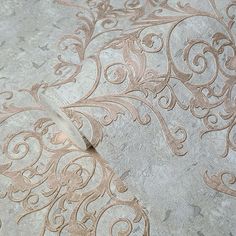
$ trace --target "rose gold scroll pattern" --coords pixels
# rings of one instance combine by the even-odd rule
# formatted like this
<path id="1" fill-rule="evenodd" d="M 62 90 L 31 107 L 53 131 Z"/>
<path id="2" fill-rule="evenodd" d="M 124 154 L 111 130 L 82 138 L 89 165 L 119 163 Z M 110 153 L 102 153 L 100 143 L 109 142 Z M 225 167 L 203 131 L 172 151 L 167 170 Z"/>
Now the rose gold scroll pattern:
<path id="1" fill-rule="evenodd" d="M 235 96 L 232 91 L 235 87 L 235 53 L 235 40 L 231 30 L 235 26 L 232 11 L 235 7 L 235 1 L 226 6 L 225 10 L 228 17 L 226 21 L 222 19 L 214 0 L 208 1 L 214 11 L 206 12 L 196 9 L 189 4 L 173 6 L 167 1 L 161 1 L 150 0 L 142 4 L 138 1 L 125 1 L 123 9 L 115 9 L 111 6 L 109 1 L 88 1 L 89 7 L 85 9 L 68 1 L 57 0 L 62 4 L 80 9 L 77 16 L 81 24 L 76 30 L 75 34 L 64 36 L 58 46 L 65 51 L 73 48 L 78 55 L 80 63 L 76 64 L 64 60 L 61 54 L 58 58 L 59 62 L 55 68 L 56 74 L 62 76 L 64 70 L 69 67 L 75 70 L 65 79 L 56 81 L 51 84 L 37 84 L 28 90 L 20 90 L 20 92 L 28 92 L 38 103 L 38 92 L 40 88 L 58 87 L 75 81 L 82 68 L 84 60 L 93 60 L 97 67 L 97 76 L 93 86 L 83 98 L 70 106 L 64 108 L 66 113 L 80 125 L 82 117 L 88 119 L 94 130 L 92 140 L 96 145 L 102 138 L 102 127 L 109 124 L 117 119 L 118 115 L 126 110 L 130 112 L 134 120 L 144 125 L 150 122 L 149 113 L 142 117 L 132 101 L 140 101 L 153 112 L 161 125 L 167 141 L 172 151 L 178 155 L 183 155 L 187 152 L 183 147 L 187 134 L 184 127 L 177 127 L 173 134 L 169 129 L 167 123 L 161 114 L 161 109 L 172 110 L 177 106 L 191 112 L 193 116 L 202 120 L 205 130 L 202 134 L 215 131 L 226 131 L 226 147 L 223 156 L 227 156 L 229 150 L 236 151 L 236 142 L 231 138 L 236 122 Z M 72 234 L 77 234 L 79 229 L 84 235 L 95 234 L 97 226 L 104 212 L 114 206 L 123 204 L 132 208 L 136 214 L 133 222 L 145 221 L 144 235 L 148 235 L 149 223 L 146 215 L 135 199 L 131 201 L 120 201 L 110 193 L 109 186 L 113 175 L 111 170 L 95 155 L 86 154 L 84 156 L 80 154 L 69 163 L 66 164 L 60 174 L 56 172 L 58 163 L 68 153 L 77 152 L 61 133 L 57 134 L 51 142 L 63 144 L 59 151 L 49 147 L 42 141 L 42 137 L 48 132 L 46 127 L 43 132 L 35 131 L 24 131 L 14 135 L 23 135 L 23 142 L 14 148 L 15 155 L 19 150 L 19 146 L 24 147 L 25 152 L 21 158 L 26 157 L 29 146 L 24 142 L 31 138 L 35 139 L 41 150 L 46 150 L 53 155 L 48 164 L 42 171 L 36 166 L 41 157 L 41 153 L 30 166 L 18 171 L 10 172 L 11 164 L 5 164 L 0 167 L 1 174 L 11 178 L 12 183 L 4 197 L 8 196 L 11 200 L 21 203 L 25 211 L 19 220 L 27 214 L 47 208 L 48 212 L 45 219 L 42 235 L 48 230 L 60 234 L 66 227 Z M 225 33 L 217 32 L 212 36 L 212 43 L 197 39 L 190 40 L 184 49 L 183 58 L 191 72 L 181 71 L 176 65 L 171 53 L 170 43 L 173 31 L 181 22 L 199 16 L 204 16 L 215 20 L 225 29 Z M 122 31 L 117 27 L 118 19 L 128 17 L 133 27 L 132 32 L 128 34 L 124 32 L 118 37 L 107 44 L 96 54 L 86 58 L 86 50 L 92 40 L 100 35 L 93 35 L 96 24 L 101 24 L 104 29 L 104 33 L 108 31 Z M 90 181 L 94 169 L 88 170 L 76 162 L 86 157 L 94 166 L 100 165 L 103 171 L 103 177 L 98 188 L 81 195 L 73 194 L 70 190 L 77 186 L 81 189 Z M 99 84 L 102 75 L 110 83 L 118 85 L 128 80 L 128 86 L 126 90 L 119 94 L 104 95 L 104 97 L 91 97 Z M 157 71 L 149 70 L 146 65 L 146 53 L 157 53 L 165 49 L 167 54 L 167 68 L 166 73 L 160 75 Z M 107 48 L 121 51 L 124 61 L 117 64 L 107 65 L 104 71 L 101 71 L 100 53 Z M 0 121 L 3 122 L 16 114 L 30 110 L 43 110 L 39 105 L 30 106 L 26 108 L 18 107 L 11 104 L 3 103 L 0 115 Z M 171 79 L 177 79 L 192 93 L 192 99 L 187 106 L 182 104 L 178 99 L 170 83 Z M 206 174 L 204 178 L 207 184 L 218 191 L 233 195 L 222 176 L 229 173 L 225 172 L 211 177 Z M 97 215 L 88 211 L 88 205 L 92 202 L 103 196 L 105 192 L 112 197 L 112 201 Z M 210 63 L 214 63 L 216 69 L 209 81 L 198 85 L 191 84 L 191 77 L 204 73 Z M 98 120 L 94 119 L 90 114 L 86 114 L 76 109 L 85 106 L 98 107 L 108 111 L 108 115 Z M 150 26 L 172 24 L 165 39 L 160 33 L 154 32 L 142 37 L 142 32 Z M 132 230 L 132 222 L 127 219 L 120 218 L 114 222 L 110 228 L 110 234 L 120 222 L 127 223 L 126 235 Z M 69 202 L 76 202 L 76 207 L 69 218 L 63 216 L 67 209 L 65 204 Z M 224 84 L 221 91 L 216 93 L 212 86 L 218 76 Z M 231 53 L 222 66 L 219 58 L 226 48 L 231 48 Z M 204 49 L 191 60 L 189 55 L 196 45 L 202 45 Z M 152 94 L 159 99 L 160 108 L 154 107 L 147 98 Z M 9 91 L 0 93 L 0 97 L 10 102 L 13 97 L 13 93 Z M 85 216 L 82 220 L 78 221 L 75 216 L 82 208 Z M 36 122 L 35 129 L 50 121 L 46 119 Z M 8 149 L 8 144 L 5 144 L 5 155 L 14 162 Z M 109 79 L 108 70 L 113 70 L 116 76 Z M 225 114 L 218 113 L 213 109 L 222 107 Z M 67 178 L 78 177 L 74 179 L 79 183 L 71 183 Z M 211 54 L 212 62 L 207 62 L 206 54 Z M 37 189 L 45 186 L 47 191 L 40 191 L 39 197 Z M 137 96 L 133 91 L 140 91 L 145 97 Z M 176 14 L 175 16 L 162 14 L 169 11 Z M 86 224 L 90 219 L 93 223 L 89 229 Z M 42 199 L 49 199 L 47 203 L 39 204 Z M 219 125 L 219 119 L 226 121 L 224 125 Z M 198 114 L 197 108 L 203 109 L 203 114 Z M 32 177 L 38 177 L 42 179 L 34 182 Z M 150 14 L 147 9 L 150 6 L 154 9 Z M 17 191 L 22 193 L 22 196 L 14 196 Z M 123 187 L 117 187 L 122 192 L 127 188 Z M 70 46 L 64 46 L 65 42 L 70 42 Z M 216 102 L 211 102 L 210 98 L 215 98 Z M 67 189 L 68 193 L 62 192 L 62 189 Z M 175 137 L 176 134 L 181 134 L 180 138 Z M 228 184 L 234 184 L 231 180 Z M 73 171 L 69 171 L 72 166 Z"/>
<path id="2" fill-rule="evenodd" d="M 175 7 L 168 1 L 154 1 L 150 0 L 143 3 L 139 1 L 126 1 L 122 10 L 113 9 L 109 1 L 102 2 L 93 5 L 103 9 L 103 17 L 107 19 L 112 16 L 117 20 L 128 13 L 132 22 L 132 28 L 128 34 L 124 32 L 118 37 L 106 45 L 92 58 L 96 63 L 97 75 L 94 85 L 82 99 L 64 108 L 64 110 L 72 120 L 77 121 L 78 127 L 82 125 L 81 119 L 88 119 L 94 130 L 91 140 L 96 146 L 102 138 L 102 126 L 109 124 L 117 119 L 118 114 L 122 114 L 125 110 L 131 113 L 133 120 L 145 125 L 151 121 L 149 114 L 141 118 L 133 101 L 139 101 L 153 112 L 160 123 L 167 142 L 174 153 L 179 156 L 187 154 L 183 144 L 188 137 L 184 127 L 176 127 L 175 133 L 171 133 L 166 122 L 161 113 L 161 109 L 172 110 L 177 106 L 182 109 L 190 111 L 194 117 L 202 120 L 204 128 L 200 133 L 200 137 L 209 132 L 219 132 L 226 133 L 225 140 L 225 149 L 221 157 L 226 157 L 230 151 L 236 151 L 236 142 L 235 138 L 236 126 L 236 99 L 235 95 L 236 73 L 236 50 L 234 33 L 235 27 L 235 17 L 233 13 L 236 8 L 236 2 L 232 0 L 225 4 L 224 12 L 218 10 L 215 0 L 207 0 L 210 11 L 204 11 L 192 6 L 190 2 L 182 5 L 179 1 Z M 198 38 L 189 40 L 183 51 L 182 58 L 189 71 L 180 70 L 173 58 L 170 45 L 173 32 L 181 23 L 199 16 L 214 20 L 224 30 L 220 32 L 215 32 L 212 36 L 211 42 Z M 97 87 L 102 76 L 110 83 L 119 85 L 128 80 L 128 85 L 126 90 L 119 94 L 107 94 L 101 97 L 92 96 Z M 147 54 L 159 52 L 165 50 L 167 57 L 167 66 L 166 73 L 161 74 L 146 67 Z M 206 173 L 203 178 L 207 185 L 216 190 L 235 196 L 235 191 L 230 189 L 225 183 L 223 176 L 228 175 L 234 175 L 227 172 L 221 172 L 211 177 Z M 123 62 L 108 65 L 101 71 L 100 53 L 108 48 L 120 51 L 123 56 Z M 191 93 L 192 97 L 188 105 L 183 105 L 178 99 L 170 83 L 173 79 L 178 80 Z M 98 107 L 108 111 L 108 115 L 98 120 L 78 109 L 85 106 Z M 92 13 L 93 23 L 90 18 L 80 17 L 82 21 L 86 22 L 87 27 L 82 27 L 87 38 L 94 39 L 93 32 L 99 19 Z M 167 36 L 154 32 L 142 36 L 142 32 L 152 26 L 169 24 Z M 203 75 L 210 65 L 214 70 L 212 74 L 198 84 L 193 84 L 192 78 Z M 147 98 L 151 94 L 159 99 L 159 108 L 153 106 Z M 89 45 L 88 39 L 85 46 L 81 46 L 80 50 L 84 53 Z M 58 63 L 56 71 L 60 70 L 67 63 Z M 134 95 L 135 90 L 143 93 L 145 98 Z M 221 84 L 219 92 L 215 90 L 219 79 Z M 66 1 L 59 1 L 65 5 L 71 5 Z M 109 78 L 109 71 L 113 72 L 113 77 Z M 181 138 L 174 137 L 177 133 L 181 134 Z M 223 53 L 228 55 L 221 61 Z M 146 11 L 151 5 L 152 12 Z M 196 53 L 196 48 L 198 51 L 201 45 L 201 52 Z M 84 57 L 83 60 L 92 59 Z M 73 38 L 72 34 L 67 38 Z M 235 181 L 229 181 L 231 185 Z"/>
<path id="3" fill-rule="evenodd" d="M 63 37 L 59 45 L 61 49 L 65 51 L 74 48 L 79 58 L 80 63 L 78 65 L 63 61 L 63 55 L 59 56 L 60 63 L 56 65 L 56 73 L 62 74 L 66 67 L 74 67 L 74 73 L 65 79 L 49 85 L 47 87 L 64 85 L 75 80 L 81 69 L 84 61 L 91 60 L 95 62 L 97 74 L 93 85 L 86 95 L 75 103 L 64 107 L 65 112 L 72 118 L 79 120 L 87 119 L 96 130 L 91 137 L 95 146 L 102 138 L 102 127 L 110 124 L 116 120 L 118 115 L 128 111 L 134 120 L 144 125 L 151 121 L 150 113 L 154 114 L 161 126 L 165 138 L 173 153 L 179 156 L 185 155 L 187 151 L 184 146 L 187 136 L 185 126 L 180 126 L 171 131 L 168 124 L 162 114 L 162 110 L 173 110 L 177 107 L 191 112 L 194 117 L 202 120 L 204 128 L 200 134 L 201 137 L 208 132 L 226 132 L 225 143 L 225 150 L 222 154 L 223 158 L 228 155 L 229 150 L 236 151 L 236 143 L 232 135 L 235 131 L 236 118 L 235 89 L 236 54 L 235 39 L 232 32 L 234 25 L 234 16 L 230 13 L 235 7 L 234 1 L 224 9 L 228 19 L 223 19 L 217 8 L 214 0 L 208 0 L 209 8 L 215 10 L 207 12 L 197 9 L 189 3 L 185 4 L 178 3 L 175 7 L 167 1 L 146 1 L 142 3 L 138 1 L 125 1 L 122 9 L 117 9 L 112 6 L 109 1 L 95 1 L 92 10 L 88 7 L 84 13 L 80 10 L 77 16 L 82 25 L 73 34 Z M 206 17 L 215 21 L 224 28 L 224 32 L 216 32 L 212 36 L 211 42 L 199 39 L 189 39 L 183 51 L 182 58 L 189 71 L 180 70 L 173 57 L 170 44 L 174 30 L 184 22 L 198 17 Z M 118 21 L 126 16 L 133 23 L 127 34 L 125 30 L 117 37 L 105 45 L 94 55 L 86 57 L 86 51 L 93 40 L 105 33 L 112 31 L 120 31 L 117 27 Z M 167 58 L 167 63 L 166 73 L 161 74 L 154 70 L 147 67 L 147 56 L 151 53 L 157 53 L 165 51 Z M 129 83 L 127 88 L 119 94 L 105 94 L 101 96 L 93 96 L 103 77 L 109 82 L 118 86 L 125 82 Z M 104 66 L 100 58 L 101 53 L 109 48 L 120 53 L 123 57 L 123 61 Z M 186 104 L 182 104 L 170 83 L 174 80 L 178 80 L 191 95 L 191 100 Z M 96 119 L 90 114 L 81 112 L 82 107 L 96 107 L 107 112 L 106 116 Z M 165 37 L 160 33 L 153 32 L 145 34 L 145 30 L 158 25 L 166 25 L 168 31 Z M 199 84 L 193 83 L 193 79 L 199 76 L 203 76 L 210 64 L 215 71 Z M 151 112 L 141 117 L 134 102 L 141 102 Z M 94 33 L 96 26 L 101 24 L 105 29 L 104 22 L 109 22 L 111 27 L 96 35 Z M 73 4 L 68 1 L 57 1 L 62 4 L 83 9 L 79 5 Z M 158 101 L 159 107 L 150 101 L 149 96 L 154 96 Z M 223 52 L 230 51 L 224 62 L 220 60 Z M 219 79 L 221 84 L 220 91 L 216 92 L 216 86 Z M 138 97 L 137 91 L 143 94 Z M 196 52 L 201 46 L 201 52 Z M 69 44 L 62 48 L 62 44 Z M 87 1 L 89 6 L 92 1 Z M 81 36 L 77 36 L 79 31 Z"/>
<path id="4" fill-rule="evenodd" d="M 99 155 L 94 152 L 83 153 L 75 147 L 72 144 L 62 132 L 55 132 L 50 129 L 55 126 L 51 120 L 47 118 L 40 118 L 35 124 L 33 130 L 23 130 L 13 134 L 8 135 L 2 147 L 4 160 L 5 164 L 0 164 L 0 174 L 12 182 L 4 192 L 1 188 L 0 196 L 2 199 L 7 198 L 21 205 L 22 211 L 17 220 L 18 223 L 28 215 L 37 212 L 46 212 L 44 219 L 42 230 L 40 235 L 44 235 L 48 231 L 53 232 L 58 235 L 62 235 L 70 233 L 70 235 L 96 235 L 101 232 L 107 235 L 131 235 L 138 225 L 140 234 L 147 236 L 150 235 L 150 229 L 148 216 L 135 197 L 126 193 L 130 192 L 124 184 L 114 173 Z M 66 83 L 74 81 L 73 76 L 80 72 L 81 66 L 74 65 L 76 68 L 72 76 L 65 81 L 56 81 L 52 84 L 43 83 L 34 85 L 30 88 L 14 91 L 8 91 L 0 92 L 0 124 L 4 125 L 6 121 L 22 113 L 29 112 L 43 112 L 44 108 L 40 105 L 39 98 L 41 91 L 51 86 L 61 86 Z M 14 105 L 14 101 L 18 101 L 18 94 L 28 96 L 29 106 L 25 106 Z M 61 67 L 68 66 L 73 66 L 65 62 L 59 57 L 60 63 L 59 68 L 56 68 L 56 73 L 60 74 Z M 103 25 L 109 25 L 111 21 L 107 20 L 101 20 Z M 81 58 L 83 61 L 83 53 L 77 45 Z M 68 37 L 63 36 L 62 41 Z M 31 150 L 33 145 L 35 150 Z M 97 207 L 95 211 L 93 207 Z M 81 29 L 85 27 L 84 24 Z"/>
<path id="5" fill-rule="evenodd" d="M 8 198 L 12 201 L 21 205 L 22 209 L 21 213 L 17 218 L 18 224 L 25 217 L 36 212 L 41 212 L 45 214 L 40 235 L 44 236 L 47 231 L 56 233 L 58 235 L 89 235 L 97 235 L 98 231 L 104 233 L 104 235 L 130 235 L 137 225 L 142 230 L 141 235 L 149 235 L 149 220 L 144 210 L 140 205 L 137 199 L 127 194 L 127 188 L 121 180 L 114 173 L 103 159 L 94 151 L 82 152 L 72 144 L 65 134 L 60 131 L 54 131 L 55 125 L 49 118 L 41 118 L 35 122 L 33 131 L 25 130 L 8 136 L 3 146 L 3 153 L 8 162 L 0 166 L 0 175 L 12 181 L 4 192 L 1 192 L 1 198 Z M 32 146 L 34 142 L 34 159 L 31 152 Z M 120 207 L 125 207 L 126 211 L 121 212 Z M 107 226 L 104 222 L 104 217 L 108 221 Z M 22 162 L 16 169 L 17 162 Z M 114 216 L 106 216 L 107 212 Z M 22 163 L 23 158 L 27 163 Z M 96 205 L 96 201 L 101 203 Z"/>
<path id="6" fill-rule="evenodd" d="M 217 191 L 236 197 L 236 190 L 235 186 L 236 182 L 236 177 L 233 173 L 225 171 L 223 171 L 214 175 L 210 176 L 209 177 L 207 170 L 204 175 L 204 180 L 207 185 Z"/>

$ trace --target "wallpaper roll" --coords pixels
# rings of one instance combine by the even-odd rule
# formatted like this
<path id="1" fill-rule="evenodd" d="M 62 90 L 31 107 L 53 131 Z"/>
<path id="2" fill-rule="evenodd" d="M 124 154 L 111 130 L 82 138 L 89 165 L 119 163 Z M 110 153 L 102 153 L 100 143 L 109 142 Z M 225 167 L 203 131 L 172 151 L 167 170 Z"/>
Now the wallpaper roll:
<path id="1" fill-rule="evenodd" d="M 2 197 L 1 205 L 4 210 L 15 209 L 13 203 L 19 203 L 24 212 L 18 218 L 19 222 L 29 216 L 44 222 L 40 228 L 37 222 L 32 229 L 24 230 L 25 235 L 33 232 L 40 235 L 139 235 L 152 236 L 181 235 L 216 236 L 236 234 L 235 227 L 236 207 L 235 203 L 236 163 L 235 155 L 236 147 L 236 54 L 235 37 L 236 33 L 234 12 L 236 5 L 234 1 L 195 0 L 181 1 L 157 1 L 153 0 L 137 1 L 95 1 L 57 0 L 55 4 L 55 16 L 62 35 L 58 41 L 58 54 L 55 48 L 47 53 L 53 53 L 45 69 L 37 73 L 37 81 L 20 82 L 17 91 L 12 92 L 12 86 L 6 83 L 9 89 L 0 91 L 2 101 L 0 119 L 3 135 L 1 139 L 2 162 L 0 166 Z M 9 229 L 5 226 L 10 217 L 0 212 L 4 235 L 14 235 L 15 231 L 9 233 Z M 56 113 L 62 117 L 63 122 L 56 121 Z M 60 33 L 49 30 L 53 38 Z M 50 66 L 57 57 L 53 72 Z M 12 221 L 12 228 L 17 229 L 16 224 Z M 89 148 L 83 141 L 88 140 Z M 63 15 L 63 20 L 58 16 Z"/>

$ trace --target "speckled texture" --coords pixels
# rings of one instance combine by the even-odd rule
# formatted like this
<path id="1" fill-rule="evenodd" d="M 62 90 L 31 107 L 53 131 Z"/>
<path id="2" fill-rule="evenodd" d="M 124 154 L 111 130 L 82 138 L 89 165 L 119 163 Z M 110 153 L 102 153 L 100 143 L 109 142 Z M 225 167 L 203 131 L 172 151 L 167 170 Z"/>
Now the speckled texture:
<path id="1" fill-rule="evenodd" d="M 235 88 L 236 75 L 235 16 L 236 4 L 234 0 L 220 1 L 209 0 L 163 1 L 91 1 L 61 0 L 13 1 L 3 0 L 0 12 L 0 104 L 1 138 L 0 192 L 3 198 L 0 202 L 0 235 L 79 235 L 83 236 L 96 235 L 100 236 L 115 235 L 121 235 L 150 236 L 232 236 L 236 235 L 236 192 L 235 188 L 236 162 L 236 120 Z M 42 93 L 52 98 L 73 123 L 91 141 L 98 153 L 83 152 L 71 143 L 65 133 L 48 118 L 48 114 L 40 99 Z M 17 224 L 15 219 L 22 211 L 28 214 Z M 27 155 L 20 159 L 19 157 L 28 147 Z M 89 173 L 92 177 L 85 185 L 86 177 Z M 21 194 L 18 201 L 11 194 Z M 33 163 L 39 152 L 43 150 L 38 160 Z M 75 149 L 77 160 L 70 152 Z M 36 188 L 34 183 L 36 176 L 39 180 Z M 67 166 L 71 171 L 62 170 Z M 45 190 L 49 195 L 45 197 Z"/>

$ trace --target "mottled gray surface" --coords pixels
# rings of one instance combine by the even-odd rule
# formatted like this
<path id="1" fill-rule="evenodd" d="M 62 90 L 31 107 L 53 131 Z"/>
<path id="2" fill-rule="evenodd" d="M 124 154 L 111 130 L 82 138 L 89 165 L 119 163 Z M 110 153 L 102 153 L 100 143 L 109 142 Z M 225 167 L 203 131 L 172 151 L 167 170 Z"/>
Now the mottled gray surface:
<path id="1" fill-rule="evenodd" d="M 187 135 L 187 139 L 184 143 L 184 148 L 187 153 L 183 156 L 175 155 L 169 146 L 160 122 L 149 108 L 140 101 L 131 102 L 141 115 L 149 114 L 152 121 L 145 125 L 138 123 L 132 116 L 135 112 L 125 109 L 108 125 L 102 125 L 103 137 L 95 148 L 118 175 L 124 180 L 131 191 L 147 210 L 150 223 L 150 236 L 236 236 L 236 197 L 215 190 L 207 186 L 203 178 L 205 171 L 211 175 L 224 170 L 236 174 L 236 158 L 235 151 L 230 150 L 226 158 L 220 157 L 224 151 L 226 130 L 208 133 L 201 138 L 199 133 L 203 128 L 203 120 L 198 119 L 189 112 L 177 106 L 173 109 L 163 109 L 158 102 L 158 96 L 149 95 L 147 100 L 161 112 L 163 118 L 172 132 L 179 126 L 185 128 Z M 60 5 L 50 0 L 23 1 L 3 0 L 0 11 L 0 91 L 16 91 L 44 81 L 50 83 L 60 78 L 67 78 L 74 69 L 66 68 L 61 75 L 55 75 L 53 67 L 58 63 L 58 55 L 63 54 L 63 58 L 77 65 L 83 64 L 83 68 L 76 78 L 76 82 L 47 89 L 46 94 L 53 97 L 56 92 L 61 98 L 61 107 L 80 100 L 93 86 L 96 73 L 97 65 L 90 58 L 81 62 L 74 51 L 68 53 L 58 49 L 57 44 L 64 35 L 72 34 L 79 23 L 75 16 L 77 9 Z M 224 25 L 200 13 L 200 15 L 184 21 L 174 29 L 170 41 L 171 53 L 178 68 L 189 71 L 182 56 L 186 46 L 191 39 L 204 40 L 211 44 L 213 35 L 217 32 L 227 33 Z M 20 224 L 16 224 L 15 219 L 20 206 L 4 198 L 0 203 L 0 235 L 40 235 L 41 224 L 44 218 L 43 211 L 27 216 Z M 32 112 L 20 115 L 5 122 L 1 127 L 2 136 L 0 140 L 2 144 L 7 134 L 32 127 L 35 119 L 46 114 Z M 87 58 L 94 55 L 111 40 L 128 34 L 132 24 L 129 20 L 125 19 L 117 24 L 123 31 L 110 32 L 95 39 L 93 43 L 88 47 L 85 54 Z M 109 83 L 103 76 L 96 90 L 91 97 L 108 96 L 120 93 L 128 85 L 127 81 L 119 85 Z M 147 65 L 152 69 L 164 74 L 168 63 L 166 59 L 166 50 L 156 54 L 147 54 Z M 123 61 L 122 53 L 109 48 L 103 48 L 99 55 L 102 71 L 109 64 Z M 184 104 L 189 105 L 195 94 L 189 92 L 178 79 L 173 79 L 170 83 L 176 96 Z M 204 79 L 209 80 L 216 67 L 211 56 L 207 55 L 208 66 L 205 74 L 201 74 L 192 78 L 193 84 L 201 83 Z M 89 106 L 79 107 L 79 111 L 90 115 L 100 122 L 105 116 L 107 111 Z M 192 6 L 209 13 L 213 11 L 209 1 L 200 1 L 188 0 L 181 3 L 191 2 Z M 146 32 L 159 32 L 165 39 L 167 36 L 167 25 L 157 25 L 149 28 Z M 15 105 L 30 104 L 29 100 L 16 92 Z M 85 121 L 82 131 L 89 138 L 93 135 L 91 125 Z M 226 83 L 218 75 L 215 88 L 221 90 Z M 220 56 L 219 63 L 227 61 L 227 55 L 232 55 L 229 48 Z M 216 1 L 218 8 L 226 20 L 224 2 Z M 141 226 L 136 226 L 131 235 L 137 236 L 142 235 Z M 104 232 L 100 225 L 98 236 L 107 236 L 109 231 Z M 7 180 L 0 179 L 0 187 L 8 184 Z M 127 211 L 121 207 L 117 215 L 123 215 Z M 102 224 L 109 225 L 109 214 Z M 231 32 L 236 41 L 235 25 Z M 215 107 L 219 112 L 223 111 L 223 107 Z M 94 34 L 101 32 L 99 25 Z M 52 231 L 44 235 L 56 235 Z M 230 74 L 235 77 L 235 69 Z M 235 86 L 231 96 L 235 96 Z M 144 94 L 140 94 L 141 99 L 145 99 Z M 169 1 L 173 6 L 176 1 Z M 153 11 L 151 7 L 146 13 Z M 138 96 L 140 91 L 133 93 Z M 62 235 L 71 235 L 68 232 Z"/>

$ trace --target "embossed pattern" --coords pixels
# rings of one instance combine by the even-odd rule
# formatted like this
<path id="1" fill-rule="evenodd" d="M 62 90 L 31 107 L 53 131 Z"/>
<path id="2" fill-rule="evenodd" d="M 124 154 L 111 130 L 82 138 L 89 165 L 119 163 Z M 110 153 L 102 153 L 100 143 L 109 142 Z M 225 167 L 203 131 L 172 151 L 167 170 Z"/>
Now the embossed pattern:
<path id="1" fill-rule="evenodd" d="M 57 62 L 54 67 L 54 77 L 33 82 L 30 86 L 20 86 L 15 90 L 0 89 L 0 118 L 1 128 L 7 127 L 1 140 L 1 145 L 0 184 L 1 202 L 8 200 L 20 205 L 21 210 L 17 218 L 18 223 L 29 216 L 38 212 L 43 214 L 42 226 L 38 235 L 47 235 L 51 232 L 60 235 L 159 235 L 150 230 L 150 221 L 147 211 L 128 190 L 122 179 L 117 177 L 114 172 L 97 152 L 90 150 L 83 152 L 70 141 L 67 137 L 47 116 L 40 100 L 40 93 L 59 94 L 68 104 L 61 103 L 61 108 L 77 127 L 85 133 L 94 147 L 99 147 L 104 139 L 104 129 L 126 116 L 143 127 L 153 123 L 159 123 L 165 141 L 174 156 L 186 156 L 188 152 L 189 128 L 178 120 L 173 124 L 172 114 L 180 111 L 190 116 L 193 121 L 201 121 L 201 129 L 198 133 L 199 139 L 208 139 L 208 133 L 219 133 L 225 149 L 217 154 L 221 158 L 225 158 L 226 164 L 229 153 L 235 156 L 236 148 L 236 71 L 235 18 L 236 2 L 232 0 L 224 3 L 213 0 L 206 0 L 203 4 L 193 0 L 183 1 L 153 0 L 103 1 L 89 0 L 85 1 L 57 0 L 54 4 L 61 8 L 75 10 L 74 19 L 76 23 L 71 32 L 62 35 L 58 42 L 58 53 Z M 204 169 L 203 180 L 206 186 L 230 196 L 236 197 L 236 191 L 233 187 L 236 180 L 235 173 L 222 168 L 218 173 L 210 174 L 212 170 Z M 21 120 L 23 128 L 11 125 L 14 120 Z M 5 77 L 1 77 L 0 83 L 7 83 Z M 4 225 L 0 218 L 0 230 Z M 171 215 L 169 210 L 164 221 Z M 204 235 L 199 231 L 198 235 Z"/>
<path id="2" fill-rule="evenodd" d="M 64 107 L 65 111 L 71 115 L 70 108 L 93 107 L 104 109 L 107 113 L 104 117 L 100 117 L 96 120 L 90 121 L 100 131 L 93 134 L 98 139 L 95 144 L 102 139 L 102 126 L 107 125 L 117 119 L 118 114 L 126 110 L 131 113 L 133 120 L 143 125 L 150 122 L 149 114 L 141 117 L 133 101 L 136 100 L 144 105 L 154 114 L 162 127 L 163 133 L 172 151 L 177 155 L 185 155 L 187 151 L 183 148 L 187 137 L 187 133 L 184 127 L 176 127 L 175 133 L 171 133 L 168 127 L 168 123 L 161 114 L 161 110 L 172 110 L 176 107 L 189 111 L 194 117 L 203 120 L 204 130 L 198 135 L 202 136 L 209 132 L 226 131 L 225 142 L 225 150 L 221 155 L 226 156 L 230 150 L 236 150 L 233 134 L 235 130 L 235 96 L 234 92 L 235 76 L 235 39 L 232 30 L 234 19 L 230 14 L 230 10 L 235 7 L 235 2 L 230 3 L 225 9 L 226 19 L 223 19 L 214 1 L 208 1 L 209 6 L 215 11 L 208 12 L 196 8 L 189 3 L 185 4 L 178 3 L 175 7 L 167 1 L 160 3 L 153 1 L 148 1 L 143 3 L 136 1 L 132 3 L 128 1 L 124 4 L 124 9 L 118 10 L 107 2 L 95 4 L 97 11 L 89 13 L 93 16 L 78 15 L 81 25 L 74 33 L 63 38 L 59 44 L 63 51 L 69 50 L 71 46 L 78 55 L 79 65 L 64 61 L 61 54 L 58 59 L 62 61 L 56 67 L 56 73 L 62 72 L 67 67 L 74 67 L 74 73 L 62 81 L 48 85 L 48 87 L 55 86 L 59 84 L 74 81 L 81 70 L 81 64 L 93 59 L 96 73 L 93 84 L 84 96 L 68 106 Z M 215 21 L 223 28 L 222 32 L 214 32 L 209 40 L 191 38 L 186 42 L 182 52 L 181 61 L 185 65 L 178 65 L 172 54 L 171 41 L 177 28 L 186 21 L 197 18 L 203 16 Z M 95 39 L 108 31 L 121 31 L 116 27 L 121 19 L 128 16 L 132 23 L 129 28 L 103 46 L 95 53 L 86 57 L 86 51 Z M 104 94 L 100 96 L 93 96 L 99 88 L 100 84 L 103 79 L 110 83 L 118 86 L 126 81 L 127 86 L 120 93 Z M 165 72 L 161 73 L 153 67 L 147 67 L 150 62 L 149 54 L 165 51 L 166 61 L 161 62 L 166 66 Z M 171 83 L 173 81 L 178 81 L 192 95 L 187 104 L 183 104 Z M 101 54 L 109 50 L 121 56 L 121 60 L 108 64 L 103 63 Z M 94 35 L 95 27 L 100 24 L 104 25 L 109 18 L 109 29 Z M 167 25 L 165 32 L 156 33 L 156 26 Z M 76 117 L 89 119 L 81 111 Z M 155 106 L 150 99 L 153 95 L 159 106 Z M 174 137 L 179 133 L 183 136 L 180 138 Z M 60 2 L 66 5 L 71 5 L 65 2 Z M 223 55 L 226 60 L 221 60 Z M 102 17 L 100 11 L 104 12 Z"/>
<path id="3" fill-rule="evenodd" d="M 45 235 L 46 231 L 56 232 L 60 235 L 65 231 L 73 235 L 97 235 L 99 228 L 104 226 L 103 218 L 111 211 L 114 215 L 114 219 L 111 218 L 107 229 L 103 228 L 101 232 L 108 235 L 112 235 L 116 232 L 127 234 L 131 233 L 135 224 L 143 225 L 143 235 L 149 235 L 149 225 L 148 218 L 145 212 L 139 204 L 137 199 L 131 196 L 124 198 L 121 194 L 126 192 L 127 188 L 124 184 L 113 172 L 106 163 L 97 153 L 92 150 L 84 153 L 70 143 L 65 134 L 60 131 L 53 130 L 54 123 L 49 118 L 41 118 L 35 122 L 33 131 L 22 131 L 9 137 L 6 141 L 3 148 L 3 152 L 10 162 L 0 166 L 0 173 L 11 180 L 9 186 L 1 194 L 2 198 L 9 198 L 12 202 L 20 203 L 22 207 L 22 211 L 17 218 L 17 222 L 20 223 L 21 219 L 32 213 L 46 209 L 45 219 L 42 223 L 42 229 L 39 235 Z M 119 211 L 119 206 L 127 206 L 133 214 L 132 218 L 120 217 L 116 219 L 116 212 Z M 24 159 L 32 159 L 33 156 L 31 152 L 32 142 L 38 146 L 37 150 L 37 154 L 32 161 L 23 166 L 22 161 L 18 168 L 14 168 L 16 163 Z M 99 209 L 89 208 L 94 201 L 102 201 L 106 201 Z M 126 229 L 117 230 L 120 224 L 124 224 Z"/>

